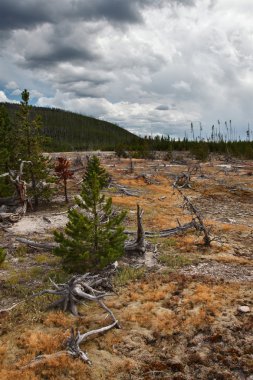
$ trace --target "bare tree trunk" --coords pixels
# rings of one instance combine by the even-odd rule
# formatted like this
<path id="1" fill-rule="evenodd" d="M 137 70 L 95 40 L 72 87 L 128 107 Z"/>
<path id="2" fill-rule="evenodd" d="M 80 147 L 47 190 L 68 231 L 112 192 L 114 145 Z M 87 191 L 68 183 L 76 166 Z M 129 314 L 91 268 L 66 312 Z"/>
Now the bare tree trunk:
<path id="1" fill-rule="evenodd" d="M 145 252 L 145 233 L 143 228 L 142 221 L 143 210 L 141 210 L 139 205 L 137 205 L 137 237 L 135 241 L 130 242 L 126 242 L 125 247 L 125 253 L 130 254 L 136 254 L 134 253 L 140 254 L 144 254 Z"/>
<path id="2" fill-rule="evenodd" d="M 0 203 L 2 210 L 0 213 L 0 219 L 3 223 L 10 222 L 12 223 L 18 220 L 26 213 L 28 200 L 27 195 L 27 191 L 26 193 L 27 187 L 26 182 L 22 179 L 23 171 L 23 167 L 25 163 L 32 163 L 29 161 L 21 161 L 20 168 L 18 173 L 15 177 L 14 172 L 10 171 L 1 175 L 0 177 L 9 177 L 14 186 L 16 191 L 14 197 L 10 198 L 0 198 Z"/>

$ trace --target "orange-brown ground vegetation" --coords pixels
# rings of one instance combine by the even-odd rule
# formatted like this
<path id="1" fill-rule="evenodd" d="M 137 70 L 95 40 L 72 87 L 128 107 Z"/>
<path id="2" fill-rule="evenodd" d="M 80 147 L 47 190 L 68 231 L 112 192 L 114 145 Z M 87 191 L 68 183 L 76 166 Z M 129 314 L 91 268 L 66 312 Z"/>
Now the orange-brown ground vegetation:
<path id="1" fill-rule="evenodd" d="M 203 246 L 203 234 L 194 230 L 166 238 L 154 237 L 147 240 L 147 254 L 143 257 L 123 258 L 113 281 L 116 292 L 109 296 L 105 301 L 120 322 L 122 329 L 113 329 L 100 336 L 92 337 L 80 346 L 92 360 L 92 366 L 70 357 L 63 351 L 72 327 L 79 329 L 82 333 L 108 324 L 108 319 L 102 309 L 91 303 L 80 307 L 82 316 L 77 318 L 63 312 L 46 308 L 53 299 L 49 296 L 29 298 L 12 310 L 1 313 L 0 340 L 0 378 L 8 380 L 16 379 L 33 380 L 66 379 L 109 380 L 141 380 L 162 379 L 185 380 L 252 380 L 253 368 L 253 309 L 252 294 L 253 268 L 252 263 L 253 247 L 253 183 L 245 168 L 249 163 L 237 162 L 227 165 L 225 171 L 222 161 L 201 164 L 202 173 L 197 172 L 191 178 L 190 187 L 182 190 L 201 213 L 214 239 L 210 247 Z M 126 229 L 134 231 L 136 227 L 136 203 L 144 209 L 143 221 L 145 230 L 154 231 L 171 228 L 190 221 L 192 217 L 183 204 L 182 197 L 172 186 L 177 174 L 187 171 L 187 165 L 180 165 L 159 160 L 133 160 L 134 170 L 130 172 L 130 160 L 101 155 L 101 160 L 113 179 L 112 188 L 107 189 L 116 207 L 128 210 Z M 7 246 L 7 258 L 0 269 L 1 308 L 6 308 L 24 299 L 35 291 L 50 287 L 49 276 L 61 284 L 70 276 L 61 270 L 61 264 L 51 253 L 21 246 L 15 240 L 15 233 L 27 237 L 46 240 L 51 238 L 53 226 L 49 224 L 42 225 L 41 220 L 45 215 L 52 220 L 55 213 L 65 211 L 62 194 L 56 198 L 53 204 L 25 217 L 40 226 L 40 234 L 23 228 L 21 222 L 13 229 L 0 232 L 2 243 Z M 72 198 L 79 192 L 82 170 L 69 183 L 69 193 Z M 117 183 L 136 195 L 130 197 L 118 190 L 113 184 Z M 149 177 L 150 183 L 145 180 L 144 174 Z"/>

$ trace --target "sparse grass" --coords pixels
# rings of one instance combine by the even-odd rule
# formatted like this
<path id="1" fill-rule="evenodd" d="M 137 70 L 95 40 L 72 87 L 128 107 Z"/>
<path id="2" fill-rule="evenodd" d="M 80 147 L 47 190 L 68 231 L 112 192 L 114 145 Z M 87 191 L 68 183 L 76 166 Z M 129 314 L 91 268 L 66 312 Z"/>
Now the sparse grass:
<path id="1" fill-rule="evenodd" d="M 27 250 L 28 250 L 27 246 L 23 245 L 21 245 L 17 247 L 15 251 L 14 256 L 19 258 L 24 257 L 27 255 Z"/>
<path id="2" fill-rule="evenodd" d="M 177 246 L 177 240 L 174 238 L 167 238 L 163 240 L 162 245 L 162 249 L 166 249 Z"/>
<path id="3" fill-rule="evenodd" d="M 158 259 L 160 262 L 168 267 L 173 269 L 182 267 L 188 265 L 189 265 L 197 261 L 196 259 L 181 254 L 169 253 L 163 253 L 165 254 L 161 254 Z"/>
<path id="4" fill-rule="evenodd" d="M 145 268 L 141 267 L 142 268 L 135 268 L 127 266 L 125 267 L 123 267 L 115 277 L 114 280 L 114 284 L 116 287 L 119 286 L 123 286 L 127 284 L 132 281 L 141 279 L 145 274 L 146 271 Z"/>
<path id="5" fill-rule="evenodd" d="M 5 259 L 7 254 L 4 248 L 0 248 L 0 269 L 4 263 Z"/>
<path id="6" fill-rule="evenodd" d="M 36 264 L 50 264 L 48 265 L 56 264 L 60 262 L 60 259 L 58 257 L 48 254 L 39 254 L 34 257 Z"/>

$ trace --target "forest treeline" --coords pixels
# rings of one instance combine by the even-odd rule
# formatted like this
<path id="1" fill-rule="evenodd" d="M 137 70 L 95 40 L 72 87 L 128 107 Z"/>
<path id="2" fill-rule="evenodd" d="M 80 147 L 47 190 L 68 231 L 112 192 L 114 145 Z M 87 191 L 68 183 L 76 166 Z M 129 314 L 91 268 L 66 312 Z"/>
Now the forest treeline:
<path id="1" fill-rule="evenodd" d="M 123 141 L 127 144 L 131 145 L 141 140 L 140 138 L 126 130 L 112 123 L 94 118 L 63 110 L 54 108 L 38 107 L 32 106 L 30 114 L 32 118 L 39 114 L 41 116 L 42 128 L 42 132 L 45 136 L 49 137 L 44 144 L 44 151 L 66 151 L 89 150 L 94 150 L 98 149 L 105 150 L 113 150 Z M 0 103 L 3 106 L 7 109 L 10 118 L 15 124 L 15 117 L 20 108 L 20 104 L 6 103 Z"/>
<path id="2" fill-rule="evenodd" d="M 55 108 L 37 107 L 33 106 L 30 113 L 32 118 L 38 115 L 41 115 L 42 133 L 50 139 L 46 139 L 43 145 L 44 151 L 58 151 L 103 150 L 115 150 L 119 156 L 126 156 L 130 155 L 137 158 L 155 158 L 155 152 L 160 151 L 165 152 L 165 158 L 170 159 L 173 157 L 172 151 L 187 151 L 191 153 L 194 158 L 201 160 L 207 160 L 210 153 L 215 153 L 224 155 L 228 157 L 235 157 L 243 159 L 253 159 L 253 142 L 248 140 L 226 141 L 222 137 L 213 139 L 211 138 L 207 141 L 187 138 L 181 139 L 174 139 L 169 136 L 152 136 L 139 137 L 120 127 L 112 123 L 94 118 Z M 7 103 L 0 103 L 0 107 L 2 106 L 7 109 L 10 119 L 15 123 L 15 118 L 20 106 L 19 104 Z"/>
<path id="3" fill-rule="evenodd" d="M 221 139 L 220 141 L 196 141 L 185 139 L 173 139 L 169 137 L 159 136 L 152 138 L 148 136 L 145 136 L 139 145 L 135 145 L 131 147 L 122 145 L 118 146 L 117 149 L 118 155 L 124 155 L 124 151 L 128 151 L 134 152 L 131 157 L 155 158 L 157 152 L 165 152 L 165 158 L 169 160 L 173 158 L 173 152 L 188 152 L 195 158 L 201 161 L 206 161 L 210 154 L 217 154 L 222 155 L 228 158 L 233 157 L 241 159 L 253 159 L 253 141 L 237 140 L 239 141 L 225 141 Z"/>

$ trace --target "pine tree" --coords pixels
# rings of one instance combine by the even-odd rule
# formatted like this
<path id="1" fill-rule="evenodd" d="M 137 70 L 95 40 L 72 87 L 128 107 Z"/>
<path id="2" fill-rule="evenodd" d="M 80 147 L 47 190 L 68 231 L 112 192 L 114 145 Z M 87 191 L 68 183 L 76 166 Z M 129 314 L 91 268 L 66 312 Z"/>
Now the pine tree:
<path id="1" fill-rule="evenodd" d="M 42 184 L 52 182 L 52 177 L 49 176 L 50 164 L 49 159 L 43 156 L 42 151 L 42 147 L 45 142 L 45 138 L 42 134 L 42 123 L 39 115 L 33 117 L 32 112 L 32 108 L 29 104 L 29 92 L 25 89 L 21 95 L 22 99 L 20 109 L 17 115 L 18 135 L 19 140 L 17 149 L 19 153 L 19 158 L 22 160 L 31 161 L 31 165 L 27 166 L 24 175 L 26 181 L 31 183 L 31 187 L 28 191 L 28 195 L 32 198 L 35 209 L 38 207 L 39 200 L 46 200 L 50 199 L 52 192 L 48 185 L 44 186 Z"/>
<path id="2" fill-rule="evenodd" d="M 15 159 L 16 158 L 15 151 L 16 141 L 14 127 L 9 117 L 7 109 L 3 105 L 0 108 L 0 154 L 1 170 L 7 171 L 13 168 Z"/>
<path id="3" fill-rule="evenodd" d="M 124 233 L 124 228 L 121 224 L 126 214 L 125 212 L 114 213 L 111 198 L 106 199 L 102 191 L 108 183 L 109 177 L 107 173 L 101 166 L 98 158 L 94 155 L 88 162 L 84 178 L 80 197 L 75 200 L 81 211 L 73 209 L 68 212 L 68 216 L 69 220 L 65 229 L 64 233 L 59 232 L 55 232 L 55 240 L 61 245 L 53 251 L 63 259 L 64 268 L 70 271 L 85 272 L 85 271 L 101 269 L 110 263 L 118 259 L 124 253 L 124 242 L 126 237 Z"/>
<path id="4" fill-rule="evenodd" d="M 0 174 L 7 172 L 11 169 L 15 169 L 17 166 L 17 144 L 16 135 L 13 124 L 10 119 L 6 107 L 2 106 L 0 108 Z M 7 177 L 0 179 L 0 197 L 11 195 L 13 192 L 13 186 L 9 182 Z"/>

